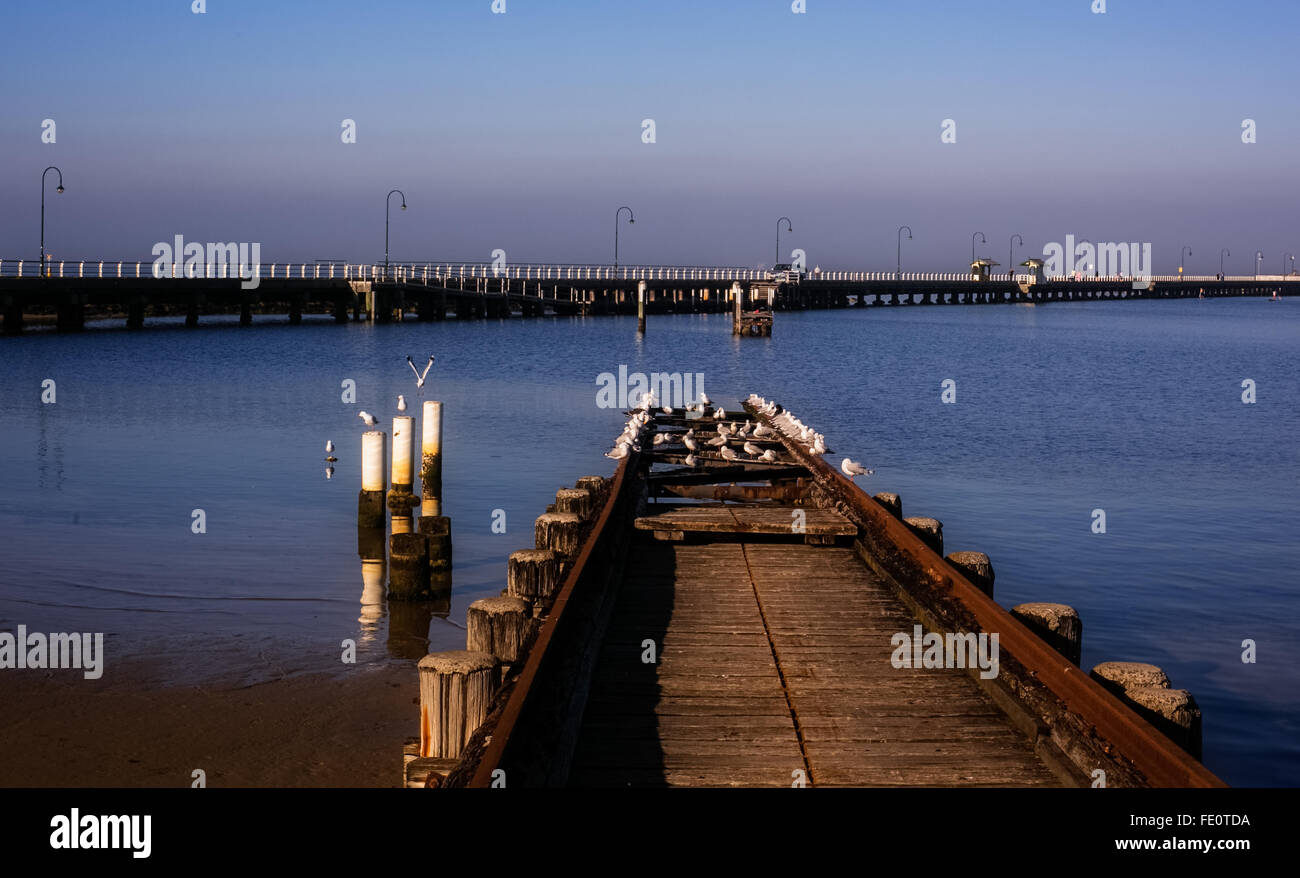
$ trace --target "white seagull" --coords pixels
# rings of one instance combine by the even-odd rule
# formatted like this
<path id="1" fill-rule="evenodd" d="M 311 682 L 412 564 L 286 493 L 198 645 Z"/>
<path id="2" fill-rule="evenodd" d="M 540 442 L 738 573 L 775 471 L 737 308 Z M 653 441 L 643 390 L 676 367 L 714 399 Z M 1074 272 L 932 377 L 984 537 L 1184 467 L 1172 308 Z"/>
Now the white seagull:
<path id="1" fill-rule="evenodd" d="M 375 416 L 365 411 L 358 412 L 358 415 L 367 426 L 376 426 L 378 422 Z"/>
<path id="2" fill-rule="evenodd" d="M 745 453 L 753 457 L 758 457 L 762 455 L 762 450 L 747 440 L 743 445 L 743 449 Z"/>
<path id="3" fill-rule="evenodd" d="M 720 448 L 720 455 L 725 459 L 729 461 L 736 459 L 736 454 L 728 447 L 724 446 Z"/>
<path id="4" fill-rule="evenodd" d="M 683 437 L 682 443 L 689 451 L 694 452 L 698 447 L 696 441 L 688 434 Z"/>
<path id="5" fill-rule="evenodd" d="M 629 446 L 622 444 L 618 444 L 610 451 L 605 453 L 605 456 L 617 460 L 619 460 L 627 457 L 629 452 Z"/>
<path id="6" fill-rule="evenodd" d="M 842 460 L 841 467 L 842 472 L 851 479 L 860 475 L 867 476 L 871 475 L 874 471 L 863 466 L 859 463 L 853 461 L 847 457 Z"/>
<path id="7" fill-rule="evenodd" d="M 772 448 L 767 450 L 762 453 L 762 459 L 766 462 L 774 462 L 778 459 Z"/>
<path id="8" fill-rule="evenodd" d="M 331 440 L 327 440 L 325 447 L 327 453 L 326 462 L 336 462 L 337 458 L 333 456 L 334 446 Z"/>
<path id="9" fill-rule="evenodd" d="M 423 372 L 419 371 L 411 357 L 408 355 L 407 360 L 408 364 L 415 375 L 417 382 L 417 389 L 422 389 L 425 383 L 425 380 L 435 359 L 434 355 L 430 355 L 429 359 L 424 368 Z"/>
<path id="10" fill-rule="evenodd" d="M 688 454 L 684 460 L 685 465 L 692 468 L 696 466 L 697 462 L 696 457 L 692 454 Z"/>
<path id="11" fill-rule="evenodd" d="M 407 406 L 404 395 L 399 395 L 398 397 L 397 410 L 400 412 L 404 412 L 407 410 Z"/>

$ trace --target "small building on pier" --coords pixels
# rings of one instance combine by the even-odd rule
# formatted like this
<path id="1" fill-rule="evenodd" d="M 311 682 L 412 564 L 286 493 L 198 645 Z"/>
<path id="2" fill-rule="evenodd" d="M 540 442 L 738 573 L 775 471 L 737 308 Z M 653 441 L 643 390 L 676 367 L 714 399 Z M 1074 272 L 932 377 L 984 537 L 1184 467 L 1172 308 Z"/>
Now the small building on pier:
<path id="1" fill-rule="evenodd" d="M 1036 258 L 1030 258 L 1019 264 L 1027 268 L 1031 277 L 1030 283 L 1036 284 L 1046 282 L 1043 270 L 1045 264 L 1044 260 Z"/>
<path id="2" fill-rule="evenodd" d="M 990 280 L 991 268 L 1000 265 L 996 262 L 982 257 L 971 262 L 970 266 L 971 280 L 983 282 Z"/>

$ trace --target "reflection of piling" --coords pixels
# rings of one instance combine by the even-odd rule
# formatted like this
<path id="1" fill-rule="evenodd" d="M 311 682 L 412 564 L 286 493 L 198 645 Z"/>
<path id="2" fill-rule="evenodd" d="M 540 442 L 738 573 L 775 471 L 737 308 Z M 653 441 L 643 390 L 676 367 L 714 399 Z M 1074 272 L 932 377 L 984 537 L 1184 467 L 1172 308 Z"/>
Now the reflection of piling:
<path id="1" fill-rule="evenodd" d="M 502 596 L 481 599 L 472 603 L 467 610 L 467 649 L 492 654 L 505 665 L 517 662 L 521 656 L 521 650 L 533 614 L 528 603 L 516 597 Z"/>
<path id="2" fill-rule="evenodd" d="M 440 507 L 442 488 L 442 423 L 443 403 L 439 401 L 425 401 L 423 405 L 421 479 L 425 498 L 432 497 Z M 441 511 L 439 507 L 432 515 L 440 515 Z"/>
<path id="3" fill-rule="evenodd" d="M 386 559 L 383 530 L 368 528 L 358 528 L 358 553 L 362 562 L 363 592 L 361 598 L 361 614 L 358 620 L 361 624 L 363 639 L 370 639 L 383 614 L 385 587 Z"/>
<path id="4" fill-rule="evenodd" d="M 389 618 L 387 647 L 389 655 L 398 659 L 412 659 L 417 661 L 427 654 L 429 643 L 429 628 L 436 608 L 427 601 L 416 602 L 394 602 L 389 608 Z"/>
<path id="5" fill-rule="evenodd" d="M 420 692 L 420 756 L 455 759 L 459 757 L 470 736 L 486 718 L 497 678 L 497 660 L 491 654 L 461 650 L 429 654 L 419 662 Z"/>
<path id="6" fill-rule="evenodd" d="M 389 509 L 411 508 L 414 504 L 413 482 L 414 478 L 414 450 L 415 418 L 402 415 L 394 417 L 393 424 L 391 487 L 388 498 Z"/>
<path id="7" fill-rule="evenodd" d="M 420 600 L 430 597 L 430 574 L 428 556 L 428 541 L 422 533 L 394 533 L 390 540 L 389 600 Z"/>
<path id="8" fill-rule="evenodd" d="M 362 438 L 362 485 L 358 503 L 358 524 L 359 528 L 376 529 L 384 527 L 384 508 L 386 441 L 386 434 L 381 431 L 367 431 Z"/>

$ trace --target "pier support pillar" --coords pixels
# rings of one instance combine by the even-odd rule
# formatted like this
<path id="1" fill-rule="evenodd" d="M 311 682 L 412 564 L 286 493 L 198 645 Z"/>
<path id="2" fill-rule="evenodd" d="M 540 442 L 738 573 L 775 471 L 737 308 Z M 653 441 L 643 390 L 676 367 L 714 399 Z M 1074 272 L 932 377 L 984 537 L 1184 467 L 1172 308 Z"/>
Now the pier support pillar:
<path id="1" fill-rule="evenodd" d="M 23 327 L 23 308 L 21 304 L 15 303 L 10 303 L 5 306 L 4 313 L 4 332 L 7 334 L 17 334 L 21 332 Z"/>
<path id="2" fill-rule="evenodd" d="M 1077 666 L 1081 656 L 1082 623 L 1077 611 L 1068 605 L 1048 603 L 1024 603 L 1010 609 L 1012 616 L 1018 619 L 1042 638 L 1054 649 Z"/>
<path id="3" fill-rule="evenodd" d="M 576 556 L 579 545 L 579 533 L 581 526 L 581 519 L 574 513 L 544 513 L 535 520 L 535 544 L 538 549 L 549 549 L 569 560 Z"/>
<path id="4" fill-rule="evenodd" d="M 144 322 L 144 304 L 139 302 L 128 304 L 128 309 L 126 325 L 128 329 L 139 329 L 143 328 Z"/>
<path id="5" fill-rule="evenodd" d="M 1187 690 L 1173 689 L 1168 678 L 1160 668 L 1150 664 L 1131 662 L 1105 662 L 1093 667 L 1090 676 L 1130 706 L 1143 718 L 1198 760 L 1202 759 L 1202 714 L 1195 700 Z"/>
<path id="6" fill-rule="evenodd" d="M 420 661 L 418 667 L 420 683 L 420 756 L 453 759 L 458 758 L 472 734 L 486 719 L 489 705 L 497 684 L 497 660 L 492 654 L 464 650 L 428 654 Z"/>
<path id="7" fill-rule="evenodd" d="M 552 601 L 560 583 L 560 559 L 556 552 L 547 549 L 533 549 L 513 552 L 508 559 L 507 594 L 532 602 L 536 613 Z"/>
<path id="8" fill-rule="evenodd" d="M 883 506 L 896 518 L 902 520 L 902 513 L 901 498 L 899 494 L 883 492 L 874 495 L 874 499 Z"/>
<path id="9" fill-rule="evenodd" d="M 251 303 L 247 300 L 242 300 L 240 306 L 240 312 L 239 325 L 244 327 L 252 324 Z"/>
<path id="10" fill-rule="evenodd" d="M 390 539 L 389 580 L 389 600 L 423 600 L 431 597 L 430 584 L 430 570 L 428 558 L 428 539 L 422 534 L 406 532 L 393 534 Z"/>
<path id="11" fill-rule="evenodd" d="M 994 595 L 994 585 L 995 573 L 989 557 L 985 553 L 969 551 L 961 551 L 948 554 L 945 558 L 961 572 L 978 588 L 991 599 Z"/>
<path id="12" fill-rule="evenodd" d="M 79 301 L 56 305 L 56 326 L 59 331 L 79 331 L 84 329 L 84 306 Z"/>
<path id="13" fill-rule="evenodd" d="M 358 527 L 366 529 L 383 529 L 385 521 L 385 510 L 384 501 L 386 482 L 386 434 L 381 431 L 369 431 L 362 435 L 362 484 L 358 504 Z"/>
<path id="14" fill-rule="evenodd" d="M 646 282 L 643 280 L 638 281 L 637 298 L 638 333 L 644 335 L 646 328 Z"/>
<path id="15" fill-rule="evenodd" d="M 910 517 L 903 519 L 906 525 L 928 546 L 939 555 L 943 556 L 943 548 L 942 525 L 937 519 L 925 517 Z"/>
<path id="16" fill-rule="evenodd" d="M 477 600 L 470 604 L 467 610 L 467 650 L 493 654 L 504 666 L 514 664 L 522 658 L 521 649 L 531 625 L 532 613 L 529 604 L 520 598 L 509 596 L 500 596 Z"/>

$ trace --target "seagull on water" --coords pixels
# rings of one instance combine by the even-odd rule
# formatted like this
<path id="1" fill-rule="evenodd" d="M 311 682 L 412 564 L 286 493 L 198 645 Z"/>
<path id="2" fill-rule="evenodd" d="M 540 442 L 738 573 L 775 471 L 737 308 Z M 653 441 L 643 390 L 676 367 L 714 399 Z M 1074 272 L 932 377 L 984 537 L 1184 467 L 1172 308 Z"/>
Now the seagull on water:
<path id="1" fill-rule="evenodd" d="M 361 411 L 357 414 L 367 426 L 376 426 L 378 423 L 377 418 L 373 415 L 365 411 Z"/>
<path id="2" fill-rule="evenodd" d="M 417 383 L 417 389 L 422 389 L 425 383 L 425 380 L 435 359 L 434 355 L 431 354 L 422 372 L 418 370 L 412 358 L 408 355 L 407 360 L 408 364 L 415 375 Z"/>
<path id="3" fill-rule="evenodd" d="M 871 475 L 874 471 L 863 466 L 859 463 L 853 461 L 847 457 L 842 460 L 841 467 L 841 471 L 851 479 L 860 475 L 867 476 Z"/>

